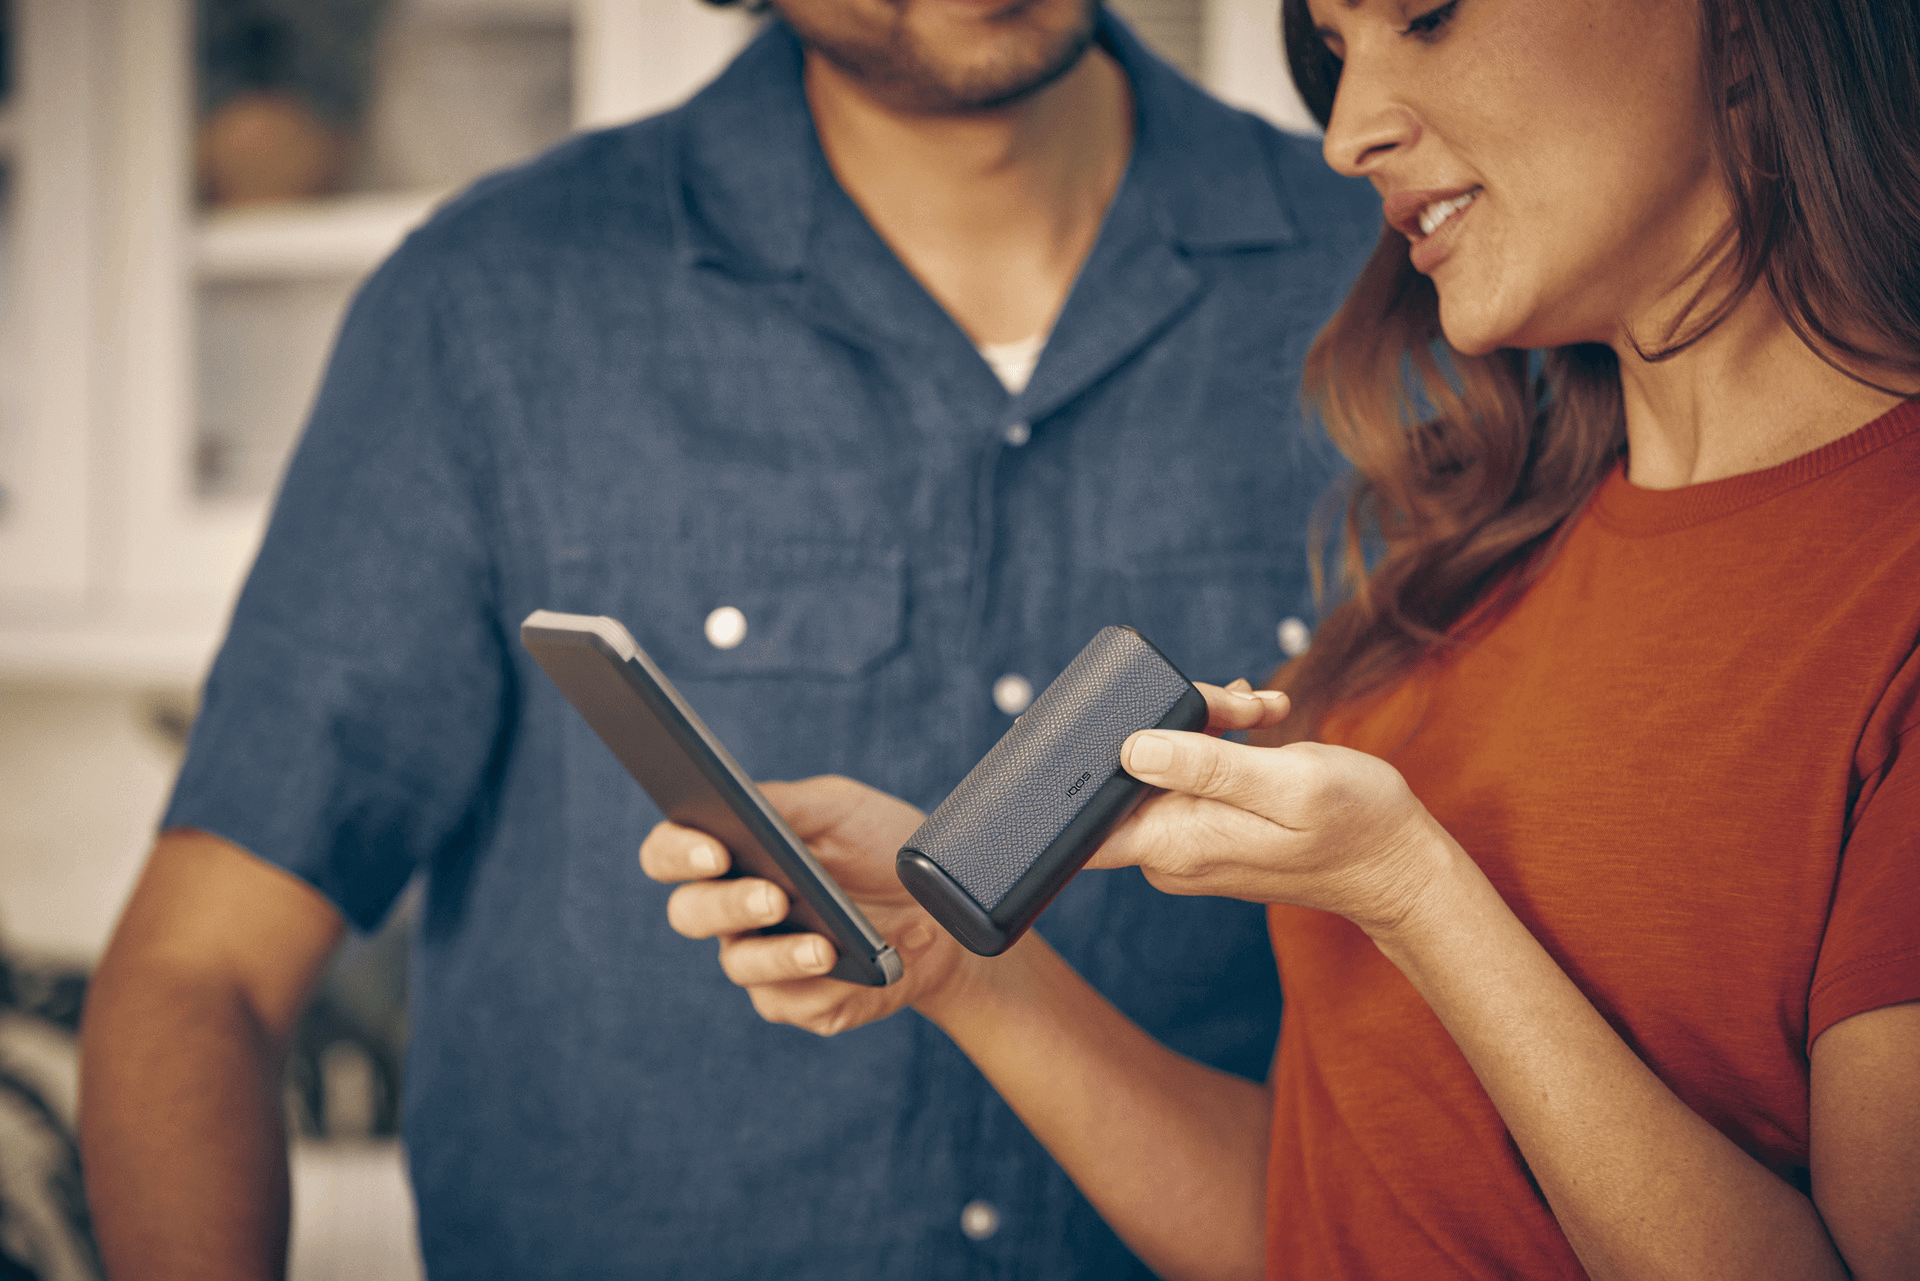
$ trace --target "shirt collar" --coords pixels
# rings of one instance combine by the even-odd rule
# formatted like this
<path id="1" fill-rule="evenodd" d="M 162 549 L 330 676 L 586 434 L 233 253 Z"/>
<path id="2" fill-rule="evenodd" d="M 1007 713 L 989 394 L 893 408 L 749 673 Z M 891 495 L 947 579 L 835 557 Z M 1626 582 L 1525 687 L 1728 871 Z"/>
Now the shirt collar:
<path id="1" fill-rule="evenodd" d="M 672 171 L 679 198 L 672 200 L 677 237 L 686 255 L 750 276 L 787 277 L 802 273 L 818 208 L 818 184 L 832 181 L 803 93 L 801 44 L 790 28 L 775 19 L 723 73 L 680 110 Z M 1152 195 L 1143 204 L 1170 242 L 1191 253 L 1286 244 L 1297 237 L 1295 223 L 1277 186 L 1277 176 L 1252 118 L 1227 111 L 1146 49 L 1124 24 L 1102 8 L 1097 36 L 1129 76 L 1136 102 L 1136 138 L 1126 183 Z"/>

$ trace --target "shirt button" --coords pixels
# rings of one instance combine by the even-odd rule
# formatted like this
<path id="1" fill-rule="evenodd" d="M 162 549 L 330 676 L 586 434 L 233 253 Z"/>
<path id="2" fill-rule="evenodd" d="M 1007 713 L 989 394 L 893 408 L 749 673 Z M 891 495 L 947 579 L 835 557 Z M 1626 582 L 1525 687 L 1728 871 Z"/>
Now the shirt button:
<path id="1" fill-rule="evenodd" d="M 1017 716 L 1030 705 L 1034 697 L 1034 691 L 1029 681 L 1021 675 L 1010 673 L 1002 676 L 995 681 L 992 691 L 993 702 L 1000 711 L 1010 716 Z"/>
<path id="2" fill-rule="evenodd" d="M 973 1200 L 966 1204 L 961 1213 L 960 1220 L 961 1229 L 968 1238 L 975 1241 L 984 1241 L 994 1236 L 1000 1225 L 1000 1215 L 993 1205 L 983 1200 Z"/>
<path id="3" fill-rule="evenodd" d="M 729 650 L 741 645 L 747 633 L 747 622 L 742 612 L 734 606 L 723 606 L 713 610 L 707 617 L 704 624 L 704 634 L 709 643 L 718 649 Z"/>
<path id="4" fill-rule="evenodd" d="M 1029 424 L 1025 422 L 1015 422 L 1008 425 L 1003 432 L 1003 438 L 1008 445 L 1016 448 L 1025 446 L 1031 439 L 1031 429 Z"/>
<path id="5" fill-rule="evenodd" d="M 1295 658 L 1306 652 L 1310 645 L 1311 633 L 1304 621 L 1297 617 L 1287 617 L 1279 623 L 1277 631 L 1278 644 L 1283 654 L 1289 658 Z"/>

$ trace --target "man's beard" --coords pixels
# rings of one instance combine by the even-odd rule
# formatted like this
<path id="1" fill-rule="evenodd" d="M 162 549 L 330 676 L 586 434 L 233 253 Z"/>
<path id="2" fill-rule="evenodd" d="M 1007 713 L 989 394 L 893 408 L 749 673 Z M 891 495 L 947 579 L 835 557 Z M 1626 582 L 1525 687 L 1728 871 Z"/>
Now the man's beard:
<path id="1" fill-rule="evenodd" d="M 983 113 L 1008 106 L 1037 93 L 1072 70 L 1093 43 L 1097 4 L 1089 0 L 1075 26 L 1063 32 L 1048 31 L 1020 23 L 1020 18 L 1034 3 L 1022 4 L 1001 18 L 1007 33 L 986 58 L 964 63 L 936 48 L 912 31 L 903 19 L 870 39 L 846 38 L 794 25 L 805 44 L 853 79 L 871 88 L 878 97 L 910 110 L 939 115 Z"/>

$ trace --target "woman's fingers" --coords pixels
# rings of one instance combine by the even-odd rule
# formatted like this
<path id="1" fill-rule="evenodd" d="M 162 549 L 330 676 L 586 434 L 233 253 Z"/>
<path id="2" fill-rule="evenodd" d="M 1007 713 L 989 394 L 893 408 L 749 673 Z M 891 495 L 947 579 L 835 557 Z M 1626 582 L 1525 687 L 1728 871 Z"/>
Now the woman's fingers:
<path id="1" fill-rule="evenodd" d="M 1209 715 L 1208 732 L 1215 734 L 1272 727 L 1283 721 L 1291 708 L 1286 694 L 1273 690 L 1253 690 L 1246 679 L 1240 678 L 1223 687 L 1196 682 L 1196 687 L 1207 701 Z"/>
<path id="2" fill-rule="evenodd" d="M 668 897 L 667 922 L 676 932 L 687 938 L 709 938 L 736 935 L 778 923 L 788 914 L 788 898 L 779 886 L 757 877 L 718 881 L 694 881 L 681 885 Z"/>
<path id="3" fill-rule="evenodd" d="M 667 883 L 675 883 L 713 878 L 724 874 L 731 865 L 730 851 L 714 837 L 698 830 L 663 821 L 654 827 L 640 846 L 639 859 L 643 872 L 652 879 Z"/>
<path id="4" fill-rule="evenodd" d="M 1275 749 L 1255 748 L 1206 735 L 1165 730 L 1148 730 L 1135 733 L 1122 745 L 1121 762 L 1128 772 L 1142 781 L 1161 788 L 1225 802 L 1258 813 L 1275 788 L 1271 773 L 1283 766 Z"/>

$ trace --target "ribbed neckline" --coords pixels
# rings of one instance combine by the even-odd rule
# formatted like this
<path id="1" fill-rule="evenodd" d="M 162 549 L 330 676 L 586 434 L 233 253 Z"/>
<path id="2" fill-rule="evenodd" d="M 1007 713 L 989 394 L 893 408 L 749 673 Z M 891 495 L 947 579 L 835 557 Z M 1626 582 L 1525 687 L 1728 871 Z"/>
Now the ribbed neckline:
<path id="1" fill-rule="evenodd" d="M 1852 433 L 1808 453 L 1768 469 L 1669 490 L 1637 488 L 1627 480 L 1624 458 L 1596 492 L 1588 511 L 1611 532 L 1631 536 L 1650 536 L 1684 529 L 1755 506 L 1792 489 L 1832 473 L 1920 431 L 1920 398 L 1907 400 Z"/>

